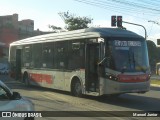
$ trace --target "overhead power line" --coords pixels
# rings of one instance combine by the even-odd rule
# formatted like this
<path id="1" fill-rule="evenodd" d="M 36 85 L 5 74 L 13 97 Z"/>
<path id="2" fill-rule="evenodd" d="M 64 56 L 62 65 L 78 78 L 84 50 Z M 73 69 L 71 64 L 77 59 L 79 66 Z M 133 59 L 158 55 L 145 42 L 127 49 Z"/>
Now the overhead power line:
<path id="1" fill-rule="evenodd" d="M 147 0 L 135 0 L 133 1 L 137 1 L 137 3 L 142 5 L 143 7 L 143 5 L 148 6 L 152 8 L 155 7 L 153 8 L 158 8 L 159 10 L 160 2 L 156 3 L 158 2 L 154 3 L 156 2 L 152 0 L 151 1 Z"/>
<path id="2" fill-rule="evenodd" d="M 134 5 L 132 2 L 132 6 L 129 6 L 124 4 L 120 5 L 120 3 L 113 2 L 113 0 L 104 0 L 106 1 L 100 0 L 93 1 L 91 0 L 75 0 L 75 1 L 86 4 L 97 7 L 105 9 L 111 10 L 115 12 L 121 13 L 131 16 L 141 19 L 145 20 L 149 20 L 144 17 L 148 15 L 151 16 L 156 16 L 158 12 L 156 11 L 155 11 L 148 9 L 142 10 L 140 7 L 139 9 L 134 7 L 133 5 Z M 136 16 L 140 14 L 141 14 L 142 14 L 142 18 L 141 16 Z"/>
<path id="3" fill-rule="evenodd" d="M 160 13 L 160 12 L 154 11 L 148 8 L 147 10 L 147 7 L 144 11 L 143 8 L 141 6 L 145 7 L 143 6 L 146 6 L 144 4 L 139 5 L 139 8 L 138 6 L 136 7 L 135 6 L 140 3 L 135 4 L 137 3 L 130 2 L 130 4 L 133 4 L 131 5 L 121 4 L 118 2 L 112 2 L 115 0 L 105 0 L 107 1 L 100 0 L 96 0 L 96 3 L 103 5 L 107 6 L 106 7 L 110 6 L 115 9 L 120 9 L 124 11 L 134 12 L 135 14 L 135 12 L 140 13 L 144 13 L 145 11 L 145 14 L 152 15 L 156 15 L 154 14 Z M 83 0 L 86 1 L 87 1 L 91 3 L 92 2 L 94 1 Z M 128 3 L 129 2 L 126 2 L 123 0 L 124 3 Z M 118 1 L 120 0 L 116 0 Z M 122 2 L 121 0 L 120 2 Z M 138 9 L 137 8 L 138 7 Z"/>
<path id="4" fill-rule="evenodd" d="M 122 4 L 134 7 L 138 8 L 145 9 L 153 11 L 160 12 L 160 9 L 154 9 L 156 8 L 147 7 L 145 4 L 144 6 L 133 2 L 130 2 L 118 0 L 109 0 L 111 1 Z"/>

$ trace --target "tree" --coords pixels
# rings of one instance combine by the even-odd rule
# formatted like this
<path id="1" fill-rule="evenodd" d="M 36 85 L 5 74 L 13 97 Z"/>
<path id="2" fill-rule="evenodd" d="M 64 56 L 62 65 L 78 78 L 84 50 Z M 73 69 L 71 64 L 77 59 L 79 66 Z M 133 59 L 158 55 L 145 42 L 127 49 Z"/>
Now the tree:
<path id="1" fill-rule="evenodd" d="M 60 27 L 58 27 L 53 25 L 49 25 L 47 26 L 55 32 L 57 32 L 61 30 L 63 29 Z"/>
<path id="2" fill-rule="evenodd" d="M 90 24 L 91 23 L 93 19 L 92 19 L 88 17 L 79 17 L 81 16 L 77 17 L 76 15 L 72 14 L 71 15 L 68 11 L 66 12 L 62 12 L 58 13 L 63 19 L 66 25 L 66 27 L 65 28 L 70 31 L 73 30 L 81 29 L 86 28 L 88 28 L 88 24 Z"/>
<path id="3" fill-rule="evenodd" d="M 159 50 L 156 46 L 156 45 L 153 41 L 149 40 L 147 40 L 148 51 L 150 66 L 151 70 L 154 74 L 155 71 L 156 63 L 160 61 L 159 59 L 158 61 L 159 57 L 158 52 Z"/>

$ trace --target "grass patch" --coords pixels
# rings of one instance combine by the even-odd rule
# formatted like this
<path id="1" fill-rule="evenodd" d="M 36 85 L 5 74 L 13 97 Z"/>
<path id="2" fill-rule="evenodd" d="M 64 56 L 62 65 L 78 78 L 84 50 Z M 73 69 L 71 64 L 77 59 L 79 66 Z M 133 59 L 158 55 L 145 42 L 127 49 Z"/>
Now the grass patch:
<path id="1" fill-rule="evenodd" d="M 160 85 L 160 80 L 151 80 L 151 84 L 155 84 Z"/>

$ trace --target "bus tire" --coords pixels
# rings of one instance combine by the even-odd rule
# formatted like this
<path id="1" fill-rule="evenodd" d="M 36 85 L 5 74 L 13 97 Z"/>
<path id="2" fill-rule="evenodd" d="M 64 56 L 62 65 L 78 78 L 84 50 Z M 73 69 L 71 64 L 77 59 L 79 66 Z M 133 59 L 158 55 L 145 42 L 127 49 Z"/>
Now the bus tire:
<path id="1" fill-rule="evenodd" d="M 71 92 L 73 96 L 80 97 L 82 96 L 82 87 L 80 81 L 81 80 L 75 79 L 72 81 L 71 88 Z"/>
<path id="2" fill-rule="evenodd" d="M 23 81 L 27 87 L 28 86 L 30 85 L 29 82 L 29 78 L 28 73 L 25 72 L 23 76 Z"/>

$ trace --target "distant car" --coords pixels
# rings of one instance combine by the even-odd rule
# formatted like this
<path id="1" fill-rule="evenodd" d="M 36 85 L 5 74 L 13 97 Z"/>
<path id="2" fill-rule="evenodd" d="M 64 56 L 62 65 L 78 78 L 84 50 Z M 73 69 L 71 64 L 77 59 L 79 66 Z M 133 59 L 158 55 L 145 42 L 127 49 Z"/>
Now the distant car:
<path id="1" fill-rule="evenodd" d="M 3 74 L 8 74 L 9 72 L 9 65 L 6 63 L 0 63 L 0 73 Z"/>
<path id="2" fill-rule="evenodd" d="M 29 111 L 27 112 L 32 111 L 34 111 L 34 104 L 28 99 L 21 97 L 21 95 L 17 92 L 12 92 L 11 88 L 10 90 L 0 79 L 0 111 Z M 29 119 L 27 118 L 23 118 L 23 120 L 34 120 L 34 118 Z M 16 117 L 15 119 L 17 119 Z"/>

